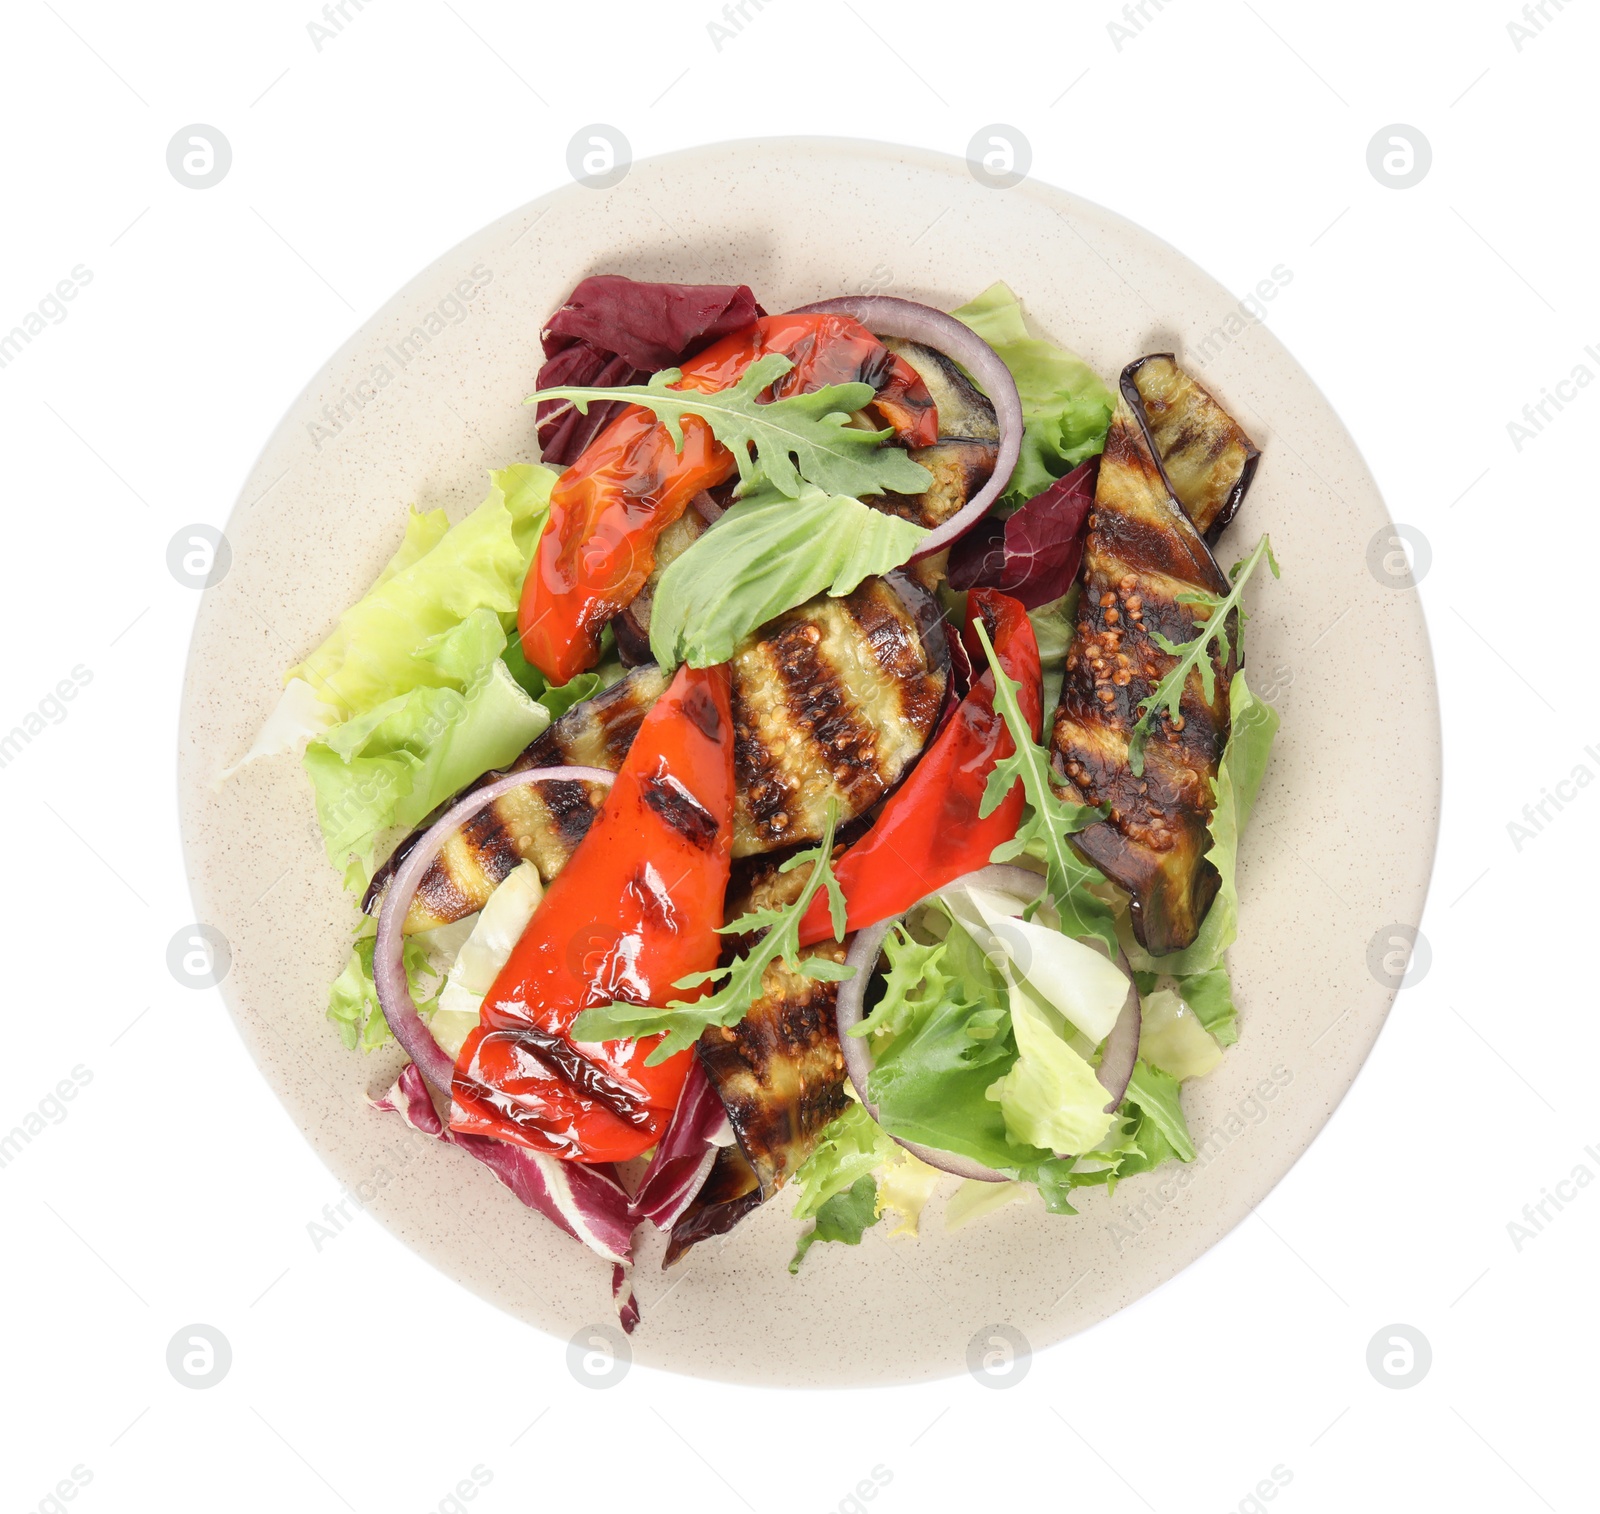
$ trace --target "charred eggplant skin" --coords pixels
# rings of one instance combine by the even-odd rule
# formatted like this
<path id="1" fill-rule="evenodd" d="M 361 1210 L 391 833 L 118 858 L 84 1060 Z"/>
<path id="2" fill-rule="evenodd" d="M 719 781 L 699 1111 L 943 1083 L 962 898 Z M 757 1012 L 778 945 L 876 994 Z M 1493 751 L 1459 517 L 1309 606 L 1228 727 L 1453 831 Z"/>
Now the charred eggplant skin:
<path id="1" fill-rule="evenodd" d="M 738 1145 L 720 1148 L 705 1183 L 691 1204 L 674 1225 L 662 1263 L 664 1269 L 671 1266 L 699 1242 L 729 1231 L 763 1202 L 763 1195 L 755 1172 Z"/>
<path id="2" fill-rule="evenodd" d="M 1208 544 L 1214 545 L 1235 515 L 1254 478 L 1261 450 L 1201 383 L 1180 367 L 1172 353 L 1155 353 L 1136 360 L 1123 370 L 1119 387 L 1159 463 L 1171 491 Z"/>
<path id="3" fill-rule="evenodd" d="M 1076 623 L 1052 734 L 1053 762 L 1073 798 L 1109 809 L 1108 817 L 1073 837 L 1080 852 L 1130 895 L 1133 933 L 1152 955 L 1178 951 L 1192 942 L 1220 884 L 1216 870 L 1206 859 L 1216 776 L 1228 730 L 1228 691 L 1234 667 L 1214 662 L 1213 697 L 1207 698 L 1197 669 L 1183 691 L 1178 721 L 1159 715 L 1146 748 L 1142 776 L 1131 772 L 1127 743 L 1142 706 L 1177 659 L 1156 644 L 1155 633 L 1180 646 L 1196 635 L 1195 611 L 1178 597 L 1197 589 L 1225 595 L 1229 584 L 1191 520 L 1175 498 L 1130 402 L 1123 396 L 1113 416 L 1088 522 Z"/>

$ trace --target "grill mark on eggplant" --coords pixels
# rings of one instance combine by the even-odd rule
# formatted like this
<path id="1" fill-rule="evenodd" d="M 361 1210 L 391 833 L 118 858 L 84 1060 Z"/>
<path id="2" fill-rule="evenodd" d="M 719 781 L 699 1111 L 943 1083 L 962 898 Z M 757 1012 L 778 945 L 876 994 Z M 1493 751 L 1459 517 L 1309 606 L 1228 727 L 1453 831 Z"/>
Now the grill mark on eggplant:
<path id="1" fill-rule="evenodd" d="M 896 574 L 889 580 L 869 580 L 843 600 L 824 596 L 775 620 L 742 647 L 733 663 L 732 700 L 737 790 L 733 845 L 735 857 L 750 857 L 821 836 L 828 796 L 841 800 L 841 825 L 853 819 L 895 785 L 926 743 L 942 707 L 949 666 L 947 645 L 927 591 Z M 606 794 L 601 785 L 554 779 L 500 796 L 481 823 L 453 837 L 421 883 L 406 924 L 407 932 L 429 929 L 475 912 L 520 860 L 533 860 L 548 883 L 581 841 Z M 620 682 L 562 716 L 507 771 L 575 764 L 619 770 L 645 713 L 666 688 L 666 676 L 653 664 L 635 669 Z M 837 740 L 858 725 L 872 751 L 871 767 L 821 757 L 776 665 L 773 643 L 791 629 L 809 625 L 818 630 L 820 654 L 846 694 L 825 734 Z M 372 912 L 413 838 L 408 838 L 375 878 L 364 904 Z"/>
<path id="2" fill-rule="evenodd" d="M 589 797 L 586 785 L 576 782 L 552 781 L 541 786 L 541 793 L 553 824 L 556 840 L 570 854 L 587 834 L 596 810 Z M 523 853 L 523 847 L 517 847 L 519 858 Z"/>
<path id="3" fill-rule="evenodd" d="M 737 1144 L 720 1154 L 707 1183 L 673 1232 L 668 1263 L 708 1236 L 723 1233 L 782 1187 L 815 1148 L 822 1130 L 846 1108 L 845 1073 L 835 1020 L 837 985 L 804 977 L 783 961 L 769 968 L 763 979 L 763 994 L 736 1028 L 709 1027 L 695 1051 L 726 1109 Z M 730 892 L 728 913 L 731 918 L 757 907 L 776 907 L 793 901 L 804 886 L 807 868 L 784 874 L 768 861 L 744 889 Z M 816 953 L 841 962 L 845 947 L 829 943 Z M 726 956 L 744 949 L 746 941 L 728 943 Z"/>
<path id="4" fill-rule="evenodd" d="M 834 783 L 848 795 L 852 808 L 858 810 L 877 796 L 876 735 L 861 715 L 839 671 L 828 661 L 820 645 L 823 636 L 816 626 L 802 623 L 787 628 L 774 643 L 775 665 L 783 686 L 788 718 L 809 736 L 813 756 L 819 765 L 830 772 Z M 869 798 L 863 790 L 875 788 Z"/>
<path id="5" fill-rule="evenodd" d="M 1175 496 L 1208 543 L 1214 544 L 1235 515 L 1253 479 L 1260 455 L 1258 447 L 1203 385 L 1178 365 L 1171 353 L 1157 353 L 1140 359 L 1125 368 L 1120 386 Z"/>
<path id="6" fill-rule="evenodd" d="M 940 438 L 959 437 L 998 444 L 999 430 L 993 405 L 947 356 L 927 346 L 901 338 L 883 337 L 881 341 L 890 352 L 906 361 L 921 377 L 937 408 Z"/>
<path id="7" fill-rule="evenodd" d="M 1207 825 L 1214 802 L 1212 788 L 1228 727 L 1228 690 L 1234 660 L 1215 667 L 1214 696 L 1206 700 L 1198 671 L 1192 673 L 1181 697 L 1179 723 L 1158 716 L 1146 748 L 1143 776 L 1134 776 L 1127 759 L 1128 739 L 1140 705 L 1177 660 L 1153 642 L 1157 630 L 1179 645 L 1195 635 L 1194 613 L 1176 597 L 1196 588 L 1224 594 L 1229 586 L 1188 516 L 1174 497 L 1126 396 L 1113 416 L 1088 527 L 1076 625 L 1051 737 L 1058 772 L 1085 803 L 1110 805 L 1110 815 L 1073 838 L 1079 850 L 1132 897 L 1132 924 L 1139 941 L 1155 955 L 1178 950 L 1191 943 L 1221 881 L 1204 855 L 1210 843 Z"/>
<path id="8" fill-rule="evenodd" d="M 731 710 L 735 728 L 735 766 L 739 781 L 736 808 L 736 855 L 747 855 L 784 842 L 795 789 L 784 773 L 779 759 L 760 735 L 758 715 L 744 693 L 745 680 L 735 678 Z"/>
<path id="9" fill-rule="evenodd" d="M 814 1147 L 820 1131 L 845 1108 L 844 1069 L 834 1019 L 837 985 L 806 978 L 784 964 L 774 964 L 763 978 L 763 994 L 736 1028 L 711 1027 L 703 1036 L 696 1050 L 727 1111 L 737 1140 L 756 1174 L 764 1196 L 777 1192 Z M 817 954 L 842 961 L 843 947 L 834 945 L 818 950 Z"/>

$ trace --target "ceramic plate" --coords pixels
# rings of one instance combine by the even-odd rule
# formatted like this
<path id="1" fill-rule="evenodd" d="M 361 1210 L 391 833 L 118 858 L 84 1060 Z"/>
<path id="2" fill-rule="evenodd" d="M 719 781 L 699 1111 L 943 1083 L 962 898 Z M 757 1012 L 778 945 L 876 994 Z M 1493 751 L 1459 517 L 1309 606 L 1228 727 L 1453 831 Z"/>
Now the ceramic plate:
<path id="1" fill-rule="evenodd" d="M 644 1320 L 631 1342 L 635 1360 L 686 1373 L 778 1385 L 867 1384 L 932 1378 L 964 1370 L 973 1337 L 1005 1323 L 1038 1350 L 1110 1315 L 1189 1265 L 1264 1199 L 1328 1119 L 1370 1050 L 1393 997 L 1398 930 L 1418 922 L 1433 857 L 1440 783 L 1437 702 L 1425 627 L 1377 489 L 1353 442 L 1307 374 L 1231 294 L 1158 238 L 1098 207 L 1031 180 L 1002 190 L 979 183 L 963 160 L 882 145 L 811 139 L 720 144 L 636 164 L 613 188 L 571 185 L 481 230 L 417 277 L 351 338 L 294 403 L 263 451 L 230 518 L 231 570 L 204 595 L 188 666 L 178 759 L 184 840 L 198 911 L 232 946 L 222 994 L 262 1072 L 327 1165 L 401 1240 L 509 1315 L 562 1339 L 613 1318 L 608 1267 L 519 1203 L 479 1165 L 367 1108 L 362 1095 L 387 1086 L 401 1056 L 346 1052 L 323 1015 L 327 986 L 347 955 L 350 908 L 322 851 L 308 784 L 294 758 L 259 760 L 220 786 L 216 776 L 246 750 L 277 698 L 280 671 L 318 644 L 396 548 L 408 503 L 461 516 L 485 496 L 487 469 L 537 457 L 529 409 L 542 320 L 584 274 L 750 285 L 770 311 L 844 292 L 888 292 L 949 309 L 1003 276 L 1020 295 L 1040 332 L 1083 355 L 1109 381 L 1136 355 L 1176 350 L 1264 449 L 1255 484 L 1220 553 L 1225 562 L 1268 529 L 1285 576 L 1256 585 L 1248 651 L 1254 688 L 1280 705 L 1284 724 L 1242 855 L 1242 938 L 1231 956 L 1242 1034 L 1219 1068 L 1184 1095 L 1201 1159 L 1084 1196 L 1078 1218 L 1048 1216 L 1033 1197 L 950 1233 L 941 1220 L 949 1179 L 912 1242 L 869 1231 L 861 1247 L 816 1246 L 798 1278 L 785 1270 L 799 1227 L 782 1197 L 663 1275 L 659 1237 L 645 1242 L 635 1278 Z"/>

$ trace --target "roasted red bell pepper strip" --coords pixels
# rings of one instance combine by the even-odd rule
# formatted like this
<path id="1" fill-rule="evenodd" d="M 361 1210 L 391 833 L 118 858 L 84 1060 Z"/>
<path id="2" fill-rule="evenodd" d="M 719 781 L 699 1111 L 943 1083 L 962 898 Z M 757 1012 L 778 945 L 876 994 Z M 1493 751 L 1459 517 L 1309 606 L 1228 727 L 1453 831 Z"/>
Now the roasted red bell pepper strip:
<path id="1" fill-rule="evenodd" d="M 523 653 L 554 685 L 565 683 L 597 661 L 602 627 L 635 598 L 653 568 L 656 540 L 699 492 L 725 482 L 736 469 L 733 453 L 715 441 L 704 421 L 688 416 L 682 426 L 684 446 L 679 453 L 665 427 L 642 407 L 629 407 L 603 430 L 553 487 L 549 516 L 524 583 L 518 617 Z M 770 315 L 720 340 L 684 366 L 677 388 L 709 393 L 732 386 L 755 358 L 777 351 L 795 364 L 771 389 L 772 399 L 844 382 L 866 381 L 878 392 L 874 406 L 905 446 L 926 446 L 938 439 L 938 412 L 920 376 L 860 324 L 839 314 Z"/>
<path id="2" fill-rule="evenodd" d="M 565 868 L 557 875 L 483 1002 L 482 1020 L 464 1044 L 456 1062 L 450 1127 L 456 1132 L 492 1136 L 563 1158 L 592 1162 L 626 1161 L 654 1145 L 671 1118 L 688 1072 L 691 1050 L 650 1068 L 645 1060 L 660 1038 L 573 1044 L 568 1029 L 583 1008 L 619 1001 L 647 1004 L 694 996 L 674 987 L 677 979 L 716 966 L 730 864 L 734 800 L 733 729 L 727 668 L 682 669 L 644 721 L 600 812 Z"/>
<path id="3" fill-rule="evenodd" d="M 1017 783 L 987 818 L 978 814 L 988 777 L 996 762 L 1014 753 L 1015 745 L 994 705 L 994 674 L 986 670 L 946 721 L 903 785 L 889 798 L 871 830 L 839 859 L 834 870 L 847 902 L 847 930 L 853 931 L 900 913 L 936 889 L 990 863 L 992 851 L 1016 834 L 1024 806 L 1022 787 Z M 968 593 L 963 639 L 975 667 L 986 667 L 986 659 L 971 622 L 980 613 L 1006 676 L 1019 683 L 1018 703 L 1037 740 L 1041 723 L 1041 669 L 1036 637 L 1026 612 L 1016 600 L 993 589 L 974 589 Z M 805 945 L 834 937 L 825 897 L 819 894 L 801 923 L 800 940 Z"/>

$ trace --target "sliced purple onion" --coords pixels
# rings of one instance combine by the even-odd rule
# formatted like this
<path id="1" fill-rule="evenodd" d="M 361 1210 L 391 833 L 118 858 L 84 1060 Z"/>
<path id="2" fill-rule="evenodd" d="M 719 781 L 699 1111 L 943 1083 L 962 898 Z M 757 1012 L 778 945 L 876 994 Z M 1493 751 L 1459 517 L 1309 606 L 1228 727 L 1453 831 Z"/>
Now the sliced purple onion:
<path id="1" fill-rule="evenodd" d="M 379 918 L 373 958 L 373 978 L 380 1005 L 394 1035 L 428 1083 L 448 1097 L 455 1064 L 422 1021 L 412 996 L 402 962 L 404 921 L 422 877 L 450 837 L 470 819 L 503 794 L 515 788 L 543 781 L 588 781 L 610 786 L 617 775 L 595 768 L 564 766 L 530 769 L 508 774 L 468 794 L 446 811 L 409 851 L 389 886 Z"/>
<path id="2" fill-rule="evenodd" d="M 848 1074 L 865 1109 L 877 1121 L 878 1109 L 867 1097 L 867 1081 L 873 1066 L 867 1038 L 849 1034 L 864 1018 L 865 993 L 891 929 L 903 920 L 910 910 L 856 932 L 845 960 L 855 970 L 852 977 L 840 983 L 836 1004 L 838 1035 Z M 1136 1061 L 1140 1026 L 1140 1002 L 1129 964 L 1119 950 L 1118 963 L 1129 977 L 1129 991 L 1118 1018 L 1105 1041 L 1096 1078 L 1111 1096 L 1105 1111 L 1113 1114 L 1122 1101 Z M 996 864 L 979 869 L 945 885 L 910 908 L 915 909 L 947 891 L 975 885 L 1031 902 L 1045 887 L 1041 875 L 1016 865 Z M 929 1165 L 965 1179 L 993 1182 L 1009 1181 L 1009 1176 L 967 1157 L 890 1135 L 893 1140 Z"/>
<path id="3" fill-rule="evenodd" d="M 973 527 L 1005 489 L 1018 460 L 1024 427 L 1020 400 L 1012 374 L 991 346 L 955 317 L 927 305 L 890 296 L 843 296 L 802 306 L 795 313 L 838 313 L 856 320 L 876 335 L 918 342 L 943 354 L 964 368 L 994 406 L 999 433 L 998 453 L 992 478 L 957 513 L 924 537 L 910 560 L 915 561 L 942 550 Z"/>

